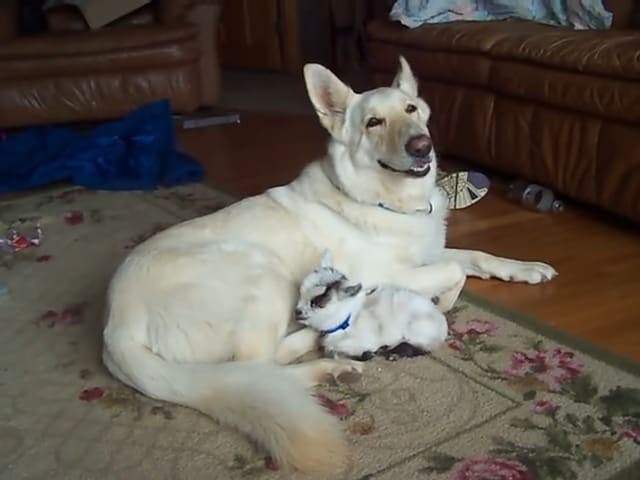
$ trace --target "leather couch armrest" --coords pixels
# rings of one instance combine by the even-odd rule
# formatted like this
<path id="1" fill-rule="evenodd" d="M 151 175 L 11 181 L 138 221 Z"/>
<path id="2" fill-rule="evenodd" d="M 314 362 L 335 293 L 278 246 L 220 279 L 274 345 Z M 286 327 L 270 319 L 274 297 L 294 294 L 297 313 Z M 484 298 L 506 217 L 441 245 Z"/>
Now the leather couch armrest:
<path id="1" fill-rule="evenodd" d="M 194 24 L 198 31 L 200 49 L 199 72 L 201 84 L 201 104 L 208 106 L 215 105 L 219 97 L 220 83 L 220 72 L 218 50 L 218 30 L 221 10 L 223 5 L 222 0 L 157 0 L 156 7 L 157 20 L 160 24 L 171 25 L 186 23 Z"/>

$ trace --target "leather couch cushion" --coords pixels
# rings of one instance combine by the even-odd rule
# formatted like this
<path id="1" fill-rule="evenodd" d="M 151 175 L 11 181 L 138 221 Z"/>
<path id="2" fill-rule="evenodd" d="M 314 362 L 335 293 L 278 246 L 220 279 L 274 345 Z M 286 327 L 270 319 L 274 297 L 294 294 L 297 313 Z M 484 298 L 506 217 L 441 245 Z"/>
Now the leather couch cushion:
<path id="1" fill-rule="evenodd" d="M 409 29 L 396 22 L 373 20 L 368 27 L 369 39 L 374 42 L 387 43 L 431 51 L 483 54 L 495 58 L 532 62 L 546 66 L 581 72 L 640 79 L 640 34 L 635 31 L 576 31 L 524 21 L 456 22 L 423 26 L 415 29 Z"/>
<path id="2" fill-rule="evenodd" d="M 373 20 L 367 25 L 368 35 L 370 40 L 423 49 L 475 53 L 479 52 L 488 53 L 498 43 L 524 31 L 530 35 L 555 31 L 556 27 L 531 22 L 517 21 L 455 22 L 425 25 L 421 27 L 413 29 L 406 28 L 399 23 L 382 20 Z"/>
<path id="3" fill-rule="evenodd" d="M 594 75 L 588 75 L 567 71 L 544 68 L 529 63 L 508 61 L 497 61 L 493 63 L 490 84 L 494 90 L 506 96 L 522 99 L 615 120 L 640 122 L 640 82 L 632 80 L 625 80 Z"/>
<path id="4" fill-rule="evenodd" d="M 435 50 L 423 50 L 413 47 L 398 47 L 393 44 L 373 41 L 369 43 L 368 61 L 370 66 L 375 70 L 385 71 L 394 70 L 399 67 L 398 60 L 399 51 L 406 58 L 415 74 L 420 78 L 460 83 L 467 85 L 489 87 L 489 82 L 492 62 L 490 57 L 483 55 L 455 51 Z"/>
<path id="5" fill-rule="evenodd" d="M 577 31 L 555 28 L 548 32 L 523 31 L 503 39 L 492 47 L 490 52 L 493 57 L 526 62 L 563 70 L 600 75 L 622 79 L 640 79 L 640 32 L 611 30 L 603 31 Z"/>
<path id="6" fill-rule="evenodd" d="M 640 32 L 630 30 L 620 31 L 580 32 L 521 21 L 489 22 L 458 22 L 408 29 L 396 23 L 375 21 L 370 24 L 369 62 L 374 71 L 391 71 L 396 69 L 398 53 L 405 56 L 420 79 L 486 88 L 511 97 L 625 121 L 639 121 L 640 115 Z"/>
<path id="7" fill-rule="evenodd" d="M 196 28 L 190 25 L 171 27 L 151 26 L 132 28 L 124 36 L 110 30 L 79 32 L 72 35 L 60 34 L 37 37 L 22 38 L 18 41 L 0 44 L 0 79 L 20 79 L 32 76 L 81 74 L 91 72 L 111 72 L 123 70 L 187 64 L 197 61 L 199 53 Z"/>
<path id="8" fill-rule="evenodd" d="M 170 43 L 187 39 L 193 39 L 197 37 L 197 30 L 193 27 L 188 25 L 173 27 L 159 26 L 155 25 L 114 31 L 107 29 L 75 33 L 71 35 L 63 34 L 27 37 L 21 37 L 15 42 L 0 44 L 0 60 L 13 58 L 34 57 L 45 58 L 51 55 L 66 56 L 64 55 L 97 54 L 114 51 L 123 51 L 133 48 L 153 47 L 163 43 Z"/>

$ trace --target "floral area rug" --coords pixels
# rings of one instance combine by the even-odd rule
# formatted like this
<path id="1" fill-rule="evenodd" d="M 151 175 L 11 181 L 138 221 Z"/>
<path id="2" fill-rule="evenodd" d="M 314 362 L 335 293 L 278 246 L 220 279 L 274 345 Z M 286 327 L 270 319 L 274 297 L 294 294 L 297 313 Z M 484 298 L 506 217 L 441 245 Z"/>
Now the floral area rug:
<path id="1" fill-rule="evenodd" d="M 234 199 L 200 185 L 151 192 L 97 192 L 74 188 L 54 190 L 0 201 L 3 237 L 0 256 L 0 478 L 13 479 L 264 479 L 307 478 L 303 475 L 283 472 L 243 436 L 194 411 L 145 398 L 111 378 L 100 362 L 103 298 L 111 274 L 130 249 L 155 232 L 179 221 L 217 210 Z M 638 366 L 580 344 L 512 312 L 501 311 L 468 294 L 449 315 L 450 337 L 446 346 L 429 356 L 394 361 L 375 359 L 367 363 L 362 380 L 354 384 L 321 387 L 316 398 L 334 414 L 341 417 L 351 446 L 352 464 L 342 479 L 561 480 L 640 479 L 640 386 Z"/>

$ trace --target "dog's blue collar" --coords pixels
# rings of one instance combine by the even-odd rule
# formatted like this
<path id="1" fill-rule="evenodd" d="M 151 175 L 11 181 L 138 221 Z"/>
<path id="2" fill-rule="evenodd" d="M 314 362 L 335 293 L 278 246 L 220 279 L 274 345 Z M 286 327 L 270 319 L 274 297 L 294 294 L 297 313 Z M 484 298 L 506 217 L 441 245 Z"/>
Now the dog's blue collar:
<path id="1" fill-rule="evenodd" d="M 377 204 L 368 204 L 371 205 L 377 205 L 378 207 L 394 213 L 405 214 L 414 214 L 416 213 L 429 215 L 433 213 L 433 205 L 430 200 L 427 208 L 423 209 L 419 209 L 412 212 L 408 212 L 394 209 L 382 202 L 378 202 Z M 333 187 L 340 191 L 344 195 L 351 198 L 339 185 L 328 176 L 328 178 Z"/>
<path id="2" fill-rule="evenodd" d="M 381 202 L 380 203 L 379 201 L 378 206 L 379 207 L 392 212 L 405 214 L 408 212 L 404 212 L 396 210 L 388 206 Z M 431 214 L 433 211 L 433 206 L 431 202 L 429 202 L 429 207 L 426 209 L 422 209 L 418 210 L 417 209 L 415 213 L 422 213 Z"/>
<path id="3" fill-rule="evenodd" d="M 320 335 L 324 337 L 324 336 L 337 332 L 341 330 L 345 330 L 349 328 L 351 319 L 351 314 L 348 314 L 348 315 L 344 321 L 340 324 L 330 329 L 320 331 Z"/>

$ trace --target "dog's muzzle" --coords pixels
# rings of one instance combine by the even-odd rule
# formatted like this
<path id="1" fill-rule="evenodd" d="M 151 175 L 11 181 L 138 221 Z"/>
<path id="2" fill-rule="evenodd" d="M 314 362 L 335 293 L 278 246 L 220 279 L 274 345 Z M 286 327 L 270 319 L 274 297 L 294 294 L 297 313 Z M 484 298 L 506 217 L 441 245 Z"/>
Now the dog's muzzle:
<path id="1" fill-rule="evenodd" d="M 403 170 L 392 167 L 381 160 L 378 160 L 378 164 L 382 167 L 393 172 L 408 175 L 414 177 L 424 177 L 430 172 L 432 159 L 433 143 L 429 136 L 422 134 L 410 138 L 405 145 L 405 150 L 412 160 L 410 167 Z"/>

